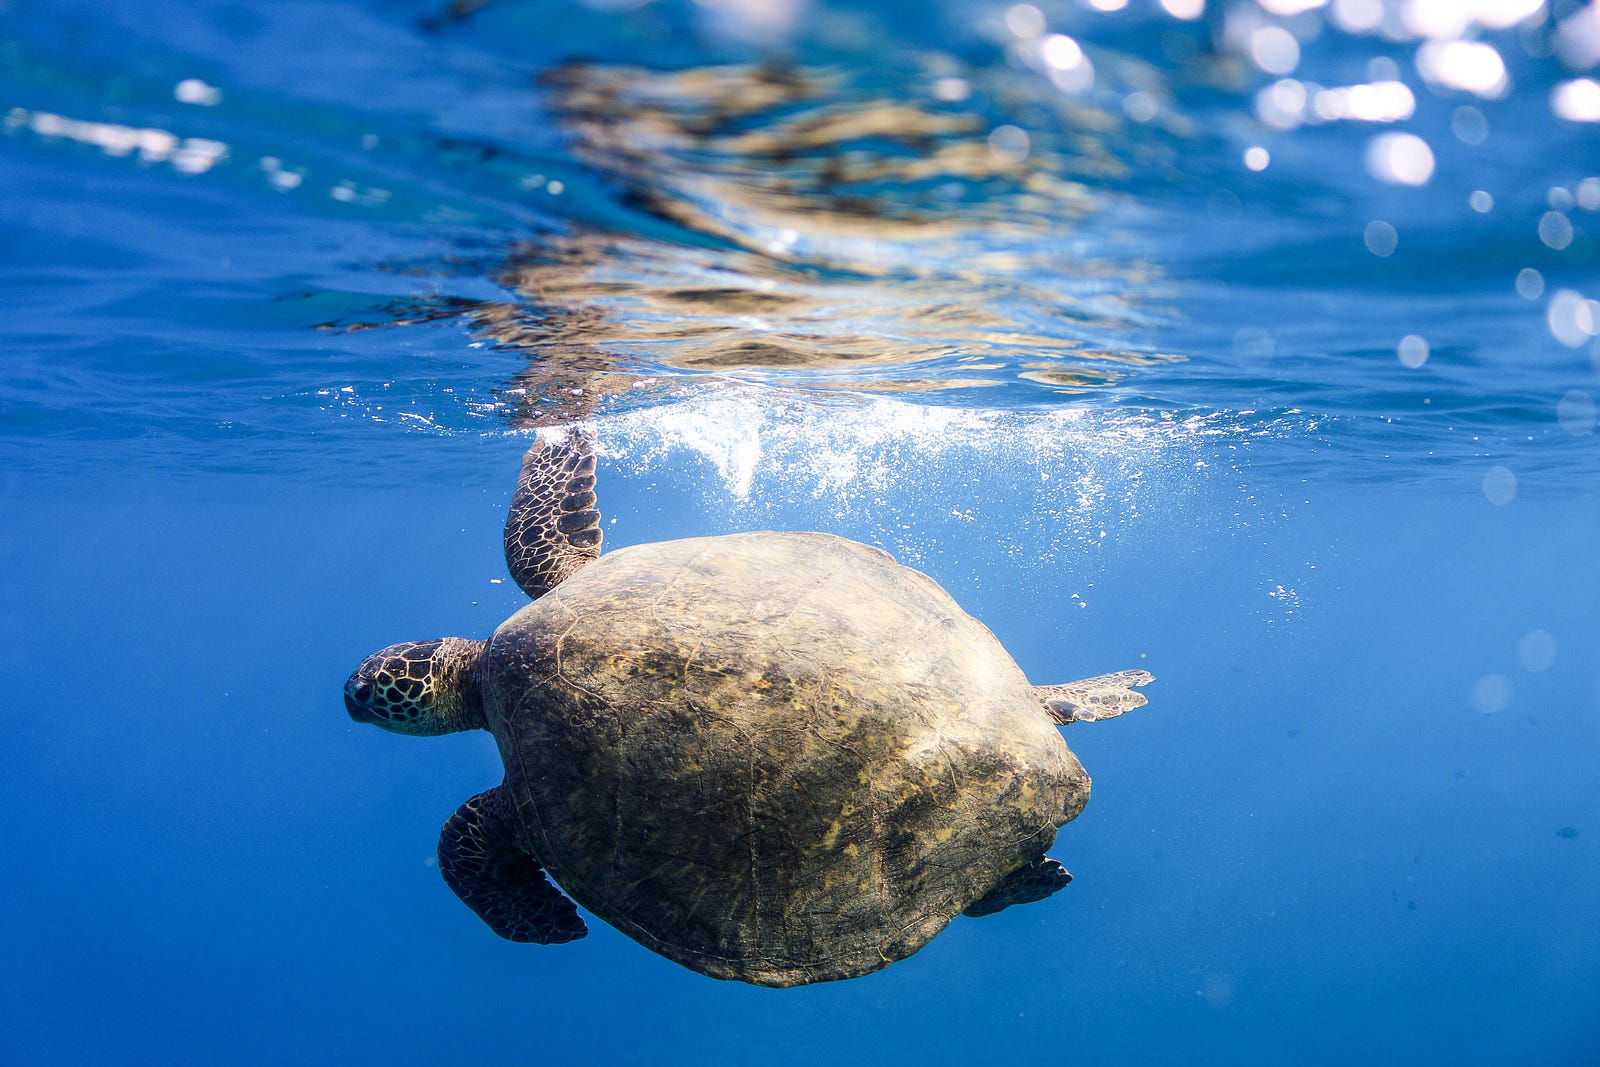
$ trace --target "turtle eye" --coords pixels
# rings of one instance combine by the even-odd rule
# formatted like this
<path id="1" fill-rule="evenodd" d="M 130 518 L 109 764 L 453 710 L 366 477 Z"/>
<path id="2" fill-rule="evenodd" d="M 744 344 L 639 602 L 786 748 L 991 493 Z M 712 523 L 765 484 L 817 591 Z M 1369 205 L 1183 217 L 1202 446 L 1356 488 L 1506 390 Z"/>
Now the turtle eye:
<path id="1" fill-rule="evenodd" d="M 372 687 L 370 683 L 366 682 L 362 682 L 352 690 L 351 695 L 358 703 L 364 706 L 369 706 L 371 701 L 372 691 Z"/>

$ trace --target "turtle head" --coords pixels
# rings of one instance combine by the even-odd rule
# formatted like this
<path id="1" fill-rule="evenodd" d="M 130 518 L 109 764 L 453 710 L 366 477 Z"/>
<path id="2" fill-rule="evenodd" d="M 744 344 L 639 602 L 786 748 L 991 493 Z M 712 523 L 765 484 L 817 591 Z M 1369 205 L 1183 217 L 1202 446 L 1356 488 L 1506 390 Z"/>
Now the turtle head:
<path id="1" fill-rule="evenodd" d="M 487 643 L 457 638 L 394 644 L 366 658 L 344 685 L 344 703 L 351 718 L 358 722 L 375 724 L 393 732 L 412 735 L 436 735 L 485 726 L 477 672 Z"/>

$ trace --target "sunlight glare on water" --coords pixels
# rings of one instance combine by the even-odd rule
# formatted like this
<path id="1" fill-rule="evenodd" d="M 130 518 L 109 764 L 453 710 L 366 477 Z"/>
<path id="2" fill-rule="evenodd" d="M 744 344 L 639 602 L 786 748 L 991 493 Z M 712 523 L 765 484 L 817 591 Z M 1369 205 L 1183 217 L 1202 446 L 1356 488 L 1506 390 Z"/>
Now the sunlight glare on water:
<path id="1" fill-rule="evenodd" d="M 1600 603 L 1600 3 L 1595 0 L 186 0 L 0 1 L 0 547 L 8 551 L 0 626 L 9 653 L 0 853 L 10 862 L 0 928 L 0 1060 L 31 1063 L 991 1063 L 1598 1063 Z M 508 945 L 442 883 L 434 846 L 451 811 L 502 779 L 500 744 L 477 730 L 421 743 L 353 722 L 340 690 L 356 662 L 392 641 L 450 633 L 483 640 L 528 603 L 508 572 L 502 533 L 530 438 L 579 422 L 598 439 L 597 483 L 564 499 L 601 512 L 607 550 L 752 530 L 829 532 L 880 546 L 940 584 L 1040 684 L 1135 668 L 1152 673 L 1148 708 L 1062 733 L 1093 778 L 1093 801 L 1052 846 L 1076 878 L 1061 895 L 986 918 L 957 917 L 924 951 L 865 978 L 776 992 L 693 975 L 599 920 L 572 946 Z M 618 613 L 650 654 L 684 619 L 627 604 Z M 664 817 L 707 819 L 688 768 L 681 789 L 651 790 Z M 791 583 L 712 573 L 734 604 Z M 953 812 L 970 800 L 957 782 L 924 797 Z"/>
<path id="2" fill-rule="evenodd" d="M 316 400 L 295 417 L 358 415 L 448 433 L 515 410 L 503 391 L 539 392 L 505 354 L 521 351 L 540 372 L 563 363 L 671 384 L 685 373 L 791 388 L 895 393 L 922 404 L 1009 411 L 1074 404 L 1096 393 L 1120 408 L 1207 418 L 1221 408 L 1317 410 L 1368 442 L 1340 457 L 1355 467 L 1395 451 L 1365 420 L 1375 414 L 1434 456 L 1459 452 L 1460 429 L 1535 453 L 1539 467 L 1587 460 L 1545 447 L 1583 419 L 1568 394 L 1589 392 L 1593 366 L 1540 352 L 1520 361 L 1500 336 L 1459 313 L 1429 321 L 1416 299 L 1446 261 L 1487 299 L 1514 292 L 1536 305 L 1550 340 L 1592 359 L 1600 335 L 1590 263 L 1600 178 L 1583 170 L 1584 83 L 1600 55 L 1594 8 L 1519 0 L 1359 0 L 1105 5 L 957 4 L 941 17 L 971 33 L 969 50 L 899 27 L 896 46 L 861 64 L 843 13 L 824 3 L 694 3 L 682 37 L 643 3 L 585 5 L 594 61 L 551 54 L 528 91 L 507 43 L 527 33 L 525 4 L 489 3 L 425 22 L 437 38 L 414 37 L 395 57 L 437 47 L 435 80 L 464 79 L 428 128 L 397 116 L 343 116 L 321 125 L 305 105 L 178 56 L 112 117 L 90 96 L 56 95 L 48 106 L 14 90 L 3 126 L 7 137 L 46 157 L 66 142 L 92 146 L 133 175 L 152 164 L 251 202 L 262 190 L 346 224 L 381 223 L 397 250 L 337 254 L 341 284 L 301 286 L 269 267 L 259 284 L 300 327 L 321 326 L 330 351 L 360 351 L 339 333 L 383 325 L 434 332 L 400 342 L 423 357 L 413 375 L 311 374 L 265 363 L 254 369 L 270 392 Z M 1342 278 L 1369 288 L 1359 322 L 1315 313 L 1338 298 Z M 1397 388 L 1366 354 L 1398 344 L 1411 381 Z M 1529 159 L 1514 140 L 1536 129 L 1561 147 Z M 20 44 L 21 69 L 51 69 L 47 46 Z M 218 424 L 181 426 L 158 414 L 179 438 L 214 437 Z M 1500 433 L 1497 412 L 1533 419 L 1532 433 Z M 697 62 L 669 62 L 664 47 L 693 40 Z M 754 61 L 779 41 L 796 57 L 785 65 Z M 504 87 L 471 87 L 507 63 Z M 450 372 L 451 352 L 491 343 Z M 262 257 L 237 248 L 230 269 Z M 487 131 L 526 130 L 522 145 Z M 248 117 L 282 110 L 278 127 Z M 312 421 L 274 429 L 314 435 Z"/>

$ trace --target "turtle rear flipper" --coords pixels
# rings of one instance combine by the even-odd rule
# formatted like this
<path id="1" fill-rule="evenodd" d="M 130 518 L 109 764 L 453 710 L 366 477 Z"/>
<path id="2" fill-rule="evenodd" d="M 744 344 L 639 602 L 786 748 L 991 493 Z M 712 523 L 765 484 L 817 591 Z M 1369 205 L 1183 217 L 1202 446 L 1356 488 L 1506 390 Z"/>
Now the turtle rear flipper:
<path id="1" fill-rule="evenodd" d="M 523 457 L 520 477 L 505 527 L 504 544 L 507 564 L 514 581 L 534 600 L 599 555 L 603 535 L 594 487 L 596 462 L 592 435 L 574 429 L 559 436 L 542 431 Z"/>
<path id="2" fill-rule="evenodd" d="M 1147 698 L 1134 689 L 1152 682 L 1153 676 L 1144 670 L 1126 670 L 1068 683 L 1034 687 L 1035 692 L 1052 719 L 1059 724 L 1107 719 L 1147 704 Z"/>
<path id="3" fill-rule="evenodd" d="M 497 787 L 467 800 L 443 827 L 438 848 L 439 868 L 447 884 L 496 934 L 510 941 L 555 944 L 583 938 L 588 931 L 574 904 L 551 883 L 539 863 L 517 844 L 516 828 L 501 788 Z"/>
<path id="4" fill-rule="evenodd" d="M 961 914 L 970 917 L 980 917 L 994 914 L 1010 906 L 1035 902 L 1046 898 L 1070 883 L 1072 877 L 1058 861 L 1047 857 L 1040 857 L 1007 875 L 987 894 L 966 908 Z"/>

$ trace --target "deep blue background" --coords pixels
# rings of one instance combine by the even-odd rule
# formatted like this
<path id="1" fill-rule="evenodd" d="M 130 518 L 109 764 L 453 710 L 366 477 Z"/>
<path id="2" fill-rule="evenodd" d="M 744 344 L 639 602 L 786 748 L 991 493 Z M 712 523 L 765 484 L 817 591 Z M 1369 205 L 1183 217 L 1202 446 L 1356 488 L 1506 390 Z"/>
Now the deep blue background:
<path id="1" fill-rule="evenodd" d="M 1533 498 L 1503 512 L 1466 493 L 1422 505 L 1393 486 L 1317 493 L 1290 516 L 1212 529 L 1233 493 L 1218 485 L 1160 486 L 1162 509 L 1120 529 L 1101 552 L 1055 566 L 986 564 L 983 530 L 945 540 L 930 570 L 999 635 L 1041 682 L 1139 662 L 1159 675 L 1146 710 L 1066 735 L 1096 779 L 1094 802 L 1055 848 L 1079 878 L 1053 901 L 981 921 L 958 920 L 917 957 L 858 981 L 779 993 L 712 982 L 657 958 L 602 925 L 577 944 L 543 950 L 498 942 L 450 895 L 431 866 L 433 835 L 458 802 L 499 778 L 491 740 L 480 734 L 416 741 L 350 725 L 336 699 L 342 676 L 370 648 L 396 638 L 485 633 L 517 604 L 496 549 L 518 447 L 510 440 L 485 450 L 483 489 L 426 481 L 410 491 L 308 488 L 269 478 L 80 477 L 72 485 L 12 484 L 8 546 L 28 545 L 6 620 L 12 666 L 6 848 L 19 862 L 6 888 L 5 1038 L 11 1061 L 498 1062 L 525 1054 L 571 1061 L 980 1062 L 1072 1050 L 1091 1059 L 1475 1062 L 1581 1062 L 1593 1049 L 1600 952 L 1593 770 L 1600 755 L 1596 692 L 1592 508 Z M 602 473 L 613 542 L 729 528 L 720 484 L 667 474 L 650 483 L 609 466 Z M 1492 669 L 1513 679 L 1513 707 L 1493 716 L 1472 709 L 1471 684 Z M 1556 665 L 1535 675 L 1517 667 L 1516 642 L 1537 627 L 1558 641 Z M 1284 575 L 1301 595 L 1292 615 L 1267 594 Z"/>

